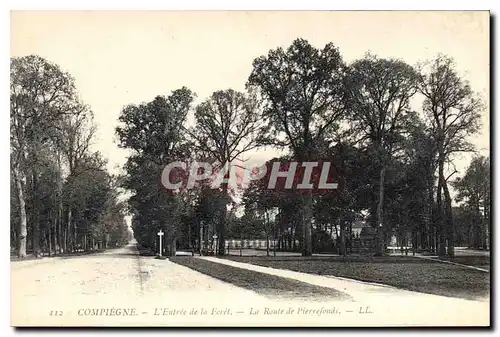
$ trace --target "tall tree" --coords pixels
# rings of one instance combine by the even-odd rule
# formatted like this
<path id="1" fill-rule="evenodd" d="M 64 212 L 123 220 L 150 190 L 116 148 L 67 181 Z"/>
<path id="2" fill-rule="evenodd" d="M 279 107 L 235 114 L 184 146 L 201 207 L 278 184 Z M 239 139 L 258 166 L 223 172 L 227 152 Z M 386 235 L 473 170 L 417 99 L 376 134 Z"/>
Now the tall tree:
<path id="1" fill-rule="evenodd" d="M 17 200 L 12 206 L 16 208 L 14 220 L 20 227 L 14 230 L 18 256 L 23 258 L 30 242 L 35 256 L 48 252 L 49 254 L 66 251 L 69 241 L 73 250 L 90 247 L 86 239 L 91 231 L 97 240 L 102 242 L 102 235 L 109 234 L 123 235 L 123 233 L 107 232 L 102 228 L 100 217 L 109 209 L 114 208 L 117 201 L 109 198 L 111 194 L 117 193 L 117 189 L 109 184 L 111 177 L 104 168 L 105 163 L 99 155 L 90 152 L 89 147 L 95 131 L 91 110 L 79 100 L 73 78 L 54 64 L 36 55 L 11 59 L 11 151 L 12 185 L 16 187 Z M 123 215 L 116 213 L 114 220 L 123 222 Z M 71 209 L 76 209 L 75 221 L 72 221 Z M 123 231 L 123 227 L 113 227 L 112 231 Z M 66 209 L 66 218 L 62 213 Z"/>
<path id="2" fill-rule="evenodd" d="M 168 254 L 175 254 L 176 238 L 176 229 L 182 203 L 179 196 L 166 191 L 161 182 L 162 170 L 170 162 L 184 160 L 189 156 L 184 145 L 186 141 L 183 126 L 195 95 L 188 89 L 184 87 L 174 91 L 167 97 L 157 96 L 153 101 L 138 105 L 128 105 L 122 110 L 119 119 L 120 125 L 115 129 L 120 141 L 119 147 L 131 150 L 131 154 L 128 158 L 125 167 L 126 175 L 123 180 L 123 187 L 132 192 L 132 196 L 129 201 L 129 205 L 134 216 L 134 232 L 140 244 L 154 248 L 156 243 L 156 231 L 160 229 L 165 230 L 167 243 Z"/>
<path id="3" fill-rule="evenodd" d="M 404 154 L 408 160 L 404 169 L 407 177 L 406 197 L 413 209 L 415 215 L 414 220 L 420 224 L 418 229 L 419 233 L 419 240 L 417 243 L 422 249 L 429 249 L 435 253 L 436 234 L 436 225 L 433 220 L 433 206 L 435 202 L 434 196 L 436 179 L 435 176 L 437 161 L 437 154 L 436 143 L 428 126 L 420 118 L 415 121 L 411 127 L 409 136 L 405 143 L 407 144 Z"/>
<path id="4" fill-rule="evenodd" d="M 269 256 L 270 236 L 275 233 L 276 226 L 275 219 L 271 219 L 270 216 L 272 209 L 275 209 L 283 203 L 283 197 L 282 193 L 266 188 L 267 182 L 263 179 L 259 180 L 251 181 L 248 187 L 245 191 L 242 198 L 245 209 L 245 213 L 247 216 L 246 220 L 248 220 L 256 226 L 256 230 L 263 233 L 266 238 L 267 256 Z"/>
<path id="5" fill-rule="evenodd" d="M 115 206 L 107 201 L 115 192 L 111 185 L 112 178 L 105 169 L 106 161 L 98 151 L 81 157 L 78 165 L 72 173 L 67 178 L 63 188 L 63 206 L 66 211 L 65 216 L 66 226 L 63 230 L 65 239 L 63 245 L 65 249 L 75 251 L 78 249 L 82 249 L 86 250 L 90 247 L 88 239 L 96 239 L 100 244 L 103 240 L 102 237 L 105 233 L 100 218 L 110 208 Z"/>
<path id="6" fill-rule="evenodd" d="M 340 179 L 342 179 L 343 188 L 337 193 L 330 193 L 316 197 L 315 214 L 315 220 L 317 224 L 323 223 L 326 226 L 330 225 L 330 233 L 333 233 L 333 226 L 336 232 L 338 227 L 340 232 L 337 237 L 339 249 L 338 250 L 341 255 L 346 255 L 346 231 L 349 218 L 353 220 L 360 214 L 360 211 L 368 208 L 373 199 L 371 193 L 372 187 L 372 177 L 374 168 L 370 160 L 369 151 L 359 149 L 347 142 L 339 141 L 335 146 L 327 150 L 326 152 L 330 158 L 339 158 L 340 165 L 339 166 Z"/>
<path id="7" fill-rule="evenodd" d="M 346 83 L 348 93 L 346 97 L 349 110 L 349 116 L 354 126 L 362 136 L 361 141 L 369 141 L 377 153 L 377 160 L 376 164 L 379 168 L 378 181 L 378 198 L 376 212 L 376 225 L 379 233 L 377 246 L 378 254 L 382 253 L 385 244 L 383 232 L 385 230 L 383 220 L 384 190 L 387 165 L 394 153 L 399 150 L 398 145 L 407 128 L 409 121 L 413 114 L 410 109 L 410 100 L 417 91 L 418 75 L 412 67 L 401 61 L 392 59 L 381 59 L 369 54 L 365 58 L 355 61 L 349 68 L 349 73 Z"/>
<path id="8" fill-rule="evenodd" d="M 456 71 L 454 62 L 451 58 L 444 56 L 439 56 L 424 68 L 419 88 L 424 97 L 423 109 L 428 118 L 437 147 L 438 178 L 437 201 L 440 231 L 439 255 L 454 256 L 454 241 L 452 209 L 450 192 L 448 186 L 448 178 L 445 173 L 445 164 L 449 162 L 455 152 L 470 151 L 474 149 L 466 138 L 479 130 L 480 114 L 483 107 L 481 100 L 474 94 L 468 82 L 462 79 Z"/>
<path id="9" fill-rule="evenodd" d="M 89 158 L 89 150 L 96 131 L 92 113 L 88 107 L 82 105 L 77 114 L 63 117 L 58 125 L 58 132 L 57 145 L 60 150 L 61 155 L 68 168 L 68 180 L 73 180 L 75 175 L 81 174 L 80 166 Z M 64 209 L 64 215 L 67 220 L 67 226 L 63 230 L 66 237 L 64 241 L 63 248 L 65 251 L 69 249 L 68 244 L 74 247 L 76 240 L 77 233 L 76 224 L 73 220 L 73 206 L 68 203 L 68 207 Z M 94 163 L 98 165 L 87 165 L 86 170 L 103 170 L 102 164 Z M 58 181 L 58 188 L 60 185 L 60 181 Z M 62 203 L 62 199 L 60 199 L 59 203 Z"/>
<path id="10" fill-rule="evenodd" d="M 195 146 L 207 157 L 211 157 L 219 163 L 221 172 L 231 172 L 231 165 L 235 164 L 235 160 L 240 160 L 241 155 L 261 145 L 266 123 L 260 114 L 258 102 L 254 96 L 229 89 L 227 90 L 214 92 L 211 97 L 197 106 L 195 113 L 196 124 L 189 132 L 193 139 Z M 225 248 L 225 235 L 227 208 L 227 198 L 219 198 L 222 218 L 218 230 L 219 254 L 224 254 Z M 228 195 L 229 184 L 223 182 L 222 187 L 223 195 Z"/>
<path id="11" fill-rule="evenodd" d="M 296 39 L 286 51 L 280 47 L 269 51 L 268 56 L 262 56 L 254 60 L 252 72 L 248 80 L 247 86 L 257 88 L 265 100 L 264 116 L 268 117 L 270 122 L 269 137 L 270 143 L 276 146 L 288 148 L 298 161 L 309 161 L 315 159 L 318 154 L 315 144 L 321 142 L 336 128 L 344 110 L 343 105 L 344 86 L 343 81 L 345 70 L 345 66 L 339 51 L 333 44 L 329 43 L 322 49 L 317 49 L 304 39 Z M 307 256 L 312 254 L 311 228 L 312 224 L 312 194 L 305 194 L 303 205 L 303 255 Z"/>
<path id="12" fill-rule="evenodd" d="M 26 209 L 26 183 L 29 175 L 35 185 L 38 178 L 37 154 L 55 137 L 57 123 L 64 115 L 78 114 L 80 110 L 80 105 L 72 77 L 63 71 L 56 65 L 38 56 L 32 55 L 24 57 L 11 59 L 10 106 L 11 113 L 10 122 L 11 130 L 10 134 L 11 144 L 11 168 L 19 200 L 20 216 L 18 242 L 18 257 L 26 257 L 27 218 Z M 34 215 L 32 219 L 33 225 L 33 249 L 37 254 L 39 243 L 39 232 L 38 203 L 35 202 Z"/>
<path id="13" fill-rule="evenodd" d="M 472 210 L 473 214 L 473 218 L 470 224 L 471 230 L 470 229 L 472 247 L 477 248 L 481 245 L 484 249 L 488 249 L 488 236 L 491 232 L 490 227 L 491 182 L 490 179 L 490 159 L 483 156 L 473 158 L 464 176 L 455 180 L 453 184 L 458 193 L 456 197 L 457 201 L 465 201 L 465 208 Z"/>

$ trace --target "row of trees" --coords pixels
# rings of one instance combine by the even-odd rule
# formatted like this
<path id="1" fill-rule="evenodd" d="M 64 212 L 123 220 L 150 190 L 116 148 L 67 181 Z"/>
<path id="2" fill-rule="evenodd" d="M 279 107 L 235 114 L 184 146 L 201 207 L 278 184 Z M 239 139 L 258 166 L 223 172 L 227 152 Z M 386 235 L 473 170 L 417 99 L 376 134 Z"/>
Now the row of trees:
<path id="1" fill-rule="evenodd" d="M 91 109 L 80 101 L 73 78 L 54 64 L 38 56 L 11 58 L 10 107 L 11 178 L 10 182 L 11 200 L 11 248 L 16 250 L 19 257 L 24 258 L 29 250 L 37 256 L 45 252 L 52 254 L 71 252 L 122 245 L 128 241 L 128 234 L 123 203 L 119 201 L 119 188 L 117 179 L 106 171 L 106 162 L 100 153 L 89 150 L 96 130 Z"/>
<path id="2" fill-rule="evenodd" d="M 193 106 L 195 95 L 187 88 L 175 90 L 167 97 L 159 96 L 149 103 L 128 106 L 122 110 L 117 131 L 122 147 L 133 150 L 126 165 L 125 187 L 133 192 L 130 204 L 134 219 L 134 230 L 145 245 L 154 245 L 156 231 L 161 228 L 169 234 L 170 248 L 175 249 L 175 240 L 187 237 L 188 245 L 196 244 L 202 222 L 210 221 L 219 239 L 219 252 L 223 253 L 229 220 L 228 211 L 235 207 L 233 196 L 238 192 L 223 184 L 221 190 L 210 190 L 203 186 L 177 194 L 166 193 L 161 184 L 161 171 L 168 162 L 197 160 L 233 163 L 248 151 L 258 147 L 277 147 L 285 152 L 283 159 L 299 161 L 314 161 L 320 158 L 339 158 L 342 188 L 334 194 L 319 196 L 290 192 L 286 195 L 264 189 L 256 183 L 244 192 L 245 216 L 252 222 L 250 211 L 265 212 L 270 207 L 279 207 L 282 230 L 299 239 L 303 255 L 311 255 L 313 248 L 313 233 L 333 225 L 343 233 L 347 225 L 360 215 L 368 213 L 367 219 L 376 231 L 377 253 L 381 254 L 392 231 L 411 232 L 417 247 L 453 256 L 455 243 L 451 189 L 454 154 L 474 150 L 467 138 L 478 131 L 482 104 L 465 80 L 459 76 L 452 59 L 441 55 L 433 60 L 414 67 L 395 59 L 382 59 L 370 54 L 349 64 L 344 62 L 338 49 L 331 42 L 319 50 L 302 39 L 297 39 L 287 49 L 277 48 L 254 60 L 245 94 L 232 90 L 218 91 L 197 106 Z M 186 121 L 190 110 L 194 110 L 195 125 L 189 126 Z"/>
<path id="3" fill-rule="evenodd" d="M 490 213 L 491 201 L 491 186 L 490 159 L 483 156 L 478 156 L 472 160 L 463 177 L 457 178 L 452 185 L 458 192 L 456 197 L 457 201 L 461 203 L 459 207 L 456 207 L 454 216 L 457 221 L 456 227 L 459 231 L 460 245 L 465 245 L 476 249 L 480 248 L 487 249 L 490 247 L 491 219 Z"/>

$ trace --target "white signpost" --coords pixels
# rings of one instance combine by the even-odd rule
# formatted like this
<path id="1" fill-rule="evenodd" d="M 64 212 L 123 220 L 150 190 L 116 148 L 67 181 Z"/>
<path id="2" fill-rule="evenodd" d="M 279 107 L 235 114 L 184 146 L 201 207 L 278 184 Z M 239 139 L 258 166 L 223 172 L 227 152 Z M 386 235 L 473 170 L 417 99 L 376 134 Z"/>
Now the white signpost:
<path id="1" fill-rule="evenodd" d="M 159 244 L 160 258 L 162 255 L 162 237 L 164 234 L 164 233 L 160 228 L 160 231 L 156 234 L 158 235 L 160 240 L 159 239 Z"/>
<path id="2" fill-rule="evenodd" d="M 214 241 L 213 239 L 214 245 L 214 255 L 219 255 L 217 254 L 218 250 L 218 244 L 217 239 L 218 237 L 215 233 L 213 236 Z"/>

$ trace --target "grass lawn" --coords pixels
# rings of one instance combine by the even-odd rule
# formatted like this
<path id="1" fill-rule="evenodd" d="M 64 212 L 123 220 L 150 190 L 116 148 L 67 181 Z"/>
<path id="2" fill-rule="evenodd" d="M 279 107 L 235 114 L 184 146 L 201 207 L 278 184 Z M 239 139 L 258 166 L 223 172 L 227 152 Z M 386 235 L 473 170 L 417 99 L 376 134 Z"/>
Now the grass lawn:
<path id="1" fill-rule="evenodd" d="M 439 259 L 452 262 L 471 266 L 478 267 L 484 269 L 490 270 L 490 257 L 488 256 L 456 256 L 454 257 L 440 257 L 436 258 Z"/>
<path id="2" fill-rule="evenodd" d="M 282 257 L 237 257 L 231 256 L 225 258 L 239 262 L 251 263 L 257 265 L 321 275 L 329 275 L 385 284 L 408 290 L 460 298 L 473 299 L 489 296 L 490 290 L 490 273 L 454 265 L 412 257 L 389 256 L 385 257 Z"/>
<path id="3" fill-rule="evenodd" d="M 170 261 L 197 271 L 225 282 L 250 290 L 267 297 L 276 298 L 301 298 L 311 300 L 325 300 L 326 297 L 332 300 L 346 300 L 350 298 L 349 295 L 330 288 L 317 286 L 291 279 L 257 272 L 191 257 L 187 256 L 179 256 L 175 257 L 171 257 Z"/>

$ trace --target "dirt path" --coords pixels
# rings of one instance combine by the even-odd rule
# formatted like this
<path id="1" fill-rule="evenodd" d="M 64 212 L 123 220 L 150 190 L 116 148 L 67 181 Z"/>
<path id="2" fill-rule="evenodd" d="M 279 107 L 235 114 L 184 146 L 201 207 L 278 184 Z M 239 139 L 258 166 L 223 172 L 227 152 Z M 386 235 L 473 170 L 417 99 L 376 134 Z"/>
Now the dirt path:
<path id="1" fill-rule="evenodd" d="M 455 311 L 450 312 L 447 318 L 436 317 L 435 312 L 425 313 L 422 309 L 402 304 L 388 311 L 385 307 L 371 306 L 366 314 L 358 312 L 367 308 L 362 298 L 356 302 L 340 303 L 332 301 L 284 300 L 271 300 L 250 291 L 213 278 L 169 261 L 139 256 L 135 245 L 131 244 L 126 247 L 96 254 L 67 258 L 54 258 L 36 263 L 11 263 L 11 324 L 27 326 L 182 326 L 190 325 L 201 326 L 349 326 L 363 325 L 376 326 L 409 324 L 413 325 L 432 324 L 469 324 L 473 322 L 486 324 L 483 315 L 476 317 L 466 305 L 461 315 Z"/>
<path id="2" fill-rule="evenodd" d="M 319 286 L 332 288 L 343 292 L 353 297 L 354 301 L 359 303 L 363 306 L 369 306 L 379 313 L 387 313 L 382 318 L 385 322 L 389 316 L 393 319 L 392 324 L 405 324 L 413 325 L 422 322 L 437 324 L 447 322 L 455 322 L 455 324 L 484 324 L 489 321 L 489 300 L 474 301 L 409 291 L 381 284 L 369 283 L 351 279 L 332 276 L 324 276 L 260 266 L 212 257 L 198 257 L 209 261 L 277 276 L 285 277 Z"/>

